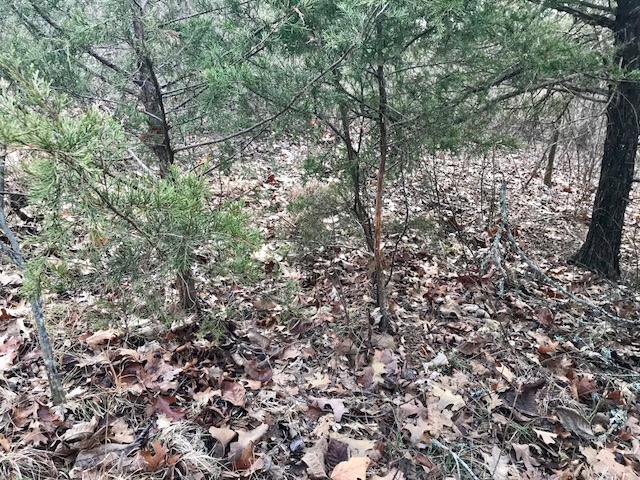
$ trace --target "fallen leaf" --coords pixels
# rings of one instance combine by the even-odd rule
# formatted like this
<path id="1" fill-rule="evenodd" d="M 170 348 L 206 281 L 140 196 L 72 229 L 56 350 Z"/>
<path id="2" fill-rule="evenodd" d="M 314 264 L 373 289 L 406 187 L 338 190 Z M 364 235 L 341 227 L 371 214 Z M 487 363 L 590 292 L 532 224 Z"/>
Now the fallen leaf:
<path id="1" fill-rule="evenodd" d="M 495 367 L 497 371 L 507 382 L 512 383 L 515 377 L 513 373 L 506 366 L 501 363 L 497 361 L 495 363 Z"/>
<path id="2" fill-rule="evenodd" d="M 82 336 L 79 338 L 90 346 L 95 347 L 105 343 L 108 343 L 116 339 L 120 336 L 120 331 L 116 329 L 109 329 L 105 330 L 100 330 L 86 337 Z"/>
<path id="3" fill-rule="evenodd" d="M 549 445 L 554 444 L 555 444 L 555 440 L 558 436 L 558 434 L 546 431 L 536 429 L 532 429 L 536 434 L 543 442 L 544 443 Z"/>
<path id="4" fill-rule="evenodd" d="M 366 480 L 366 471 L 371 461 L 368 457 L 353 457 L 347 461 L 339 463 L 332 472 L 331 477 L 332 480 Z"/>
<path id="5" fill-rule="evenodd" d="M 565 428 L 581 437 L 589 440 L 595 438 L 590 423 L 580 413 L 575 410 L 563 407 L 556 407 L 556 413 L 561 423 Z"/>
<path id="6" fill-rule="evenodd" d="M 212 426 L 209 428 L 209 432 L 212 437 L 218 441 L 221 448 L 217 449 L 219 456 L 222 456 L 227 447 L 236 436 L 236 432 L 228 428 L 224 427 L 218 427 Z"/>
<path id="7" fill-rule="evenodd" d="M 340 422 L 344 414 L 348 412 L 348 409 L 344 405 L 343 401 L 339 399 L 333 399 L 314 397 L 309 397 L 312 406 L 314 406 L 324 410 L 326 405 L 330 406 L 333 412 L 334 416 L 336 422 Z"/>
<path id="8" fill-rule="evenodd" d="M 335 439 L 331 438 L 328 445 L 327 450 L 325 457 L 325 462 L 329 468 L 333 469 L 337 465 L 342 462 L 347 461 L 349 457 L 349 446 L 348 444 Z"/>
<path id="9" fill-rule="evenodd" d="M 494 445 L 491 454 L 481 452 L 485 461 L 485 466 L 492 479 L 497 480 L 511 480 L 514 478 L 519 478 L 518 472 L 515 466 L 510 464 L 510 457 L 508 453 L 503 452 L 498 446 Z"/>
<path id="10" fill-rule="evenodd" d="M 617 461 L 615 452 L 609 449 L 605 448 L 598 451 L 590 447 L 582 447 L 581 452 L 585 457 L 588 464 L 592 467 L 594 472 L 601 478 L 615 480 L 629 480 L 640 479 L 638 475 L 631 466 L 622 464 Z"/>
<path id="11" fill-rule="evenodd" d="M 151 446 L 153 450 L 149 449 L 140 450 L 140 454 L 144 459 L 147 463 L 147 471 L 151 472 L 156 471 L 161 467 L 165 465 L 168 449 L 167 447 L 163 445 L 160 441 L 156 440 L 151 443 Z"/>
<path id="12" fill-rule="evenodd" d="M 328 447 L 327 441 L 324 437 L 319 439 L 313 447 L 306 449 L 302 460 L 307 466 L 307 471 L 311 479 L 324 479 L 328 478 L 325 469 L 325 457 Z"/>
<path id="13" fill-rule="evenodd" d="M 534 466 L 535 467 L 541 466 L 537 459 L 533 458 L 530 451 L 530 444 L 512 444 L 512 448 L 513 448 L 516 455 L 516 459 L 522 461 L 525 466 L 526 470 L 534 470 Z"/>
<path id="14" fill-rule="evenodd" d="M 445 390 L 434 384 L 432 387 L 432 394 L 438 398 L 438 407 L 441 411 L 450 406 L 452 411 L 456 411 L 465 406 L 464 399 L 459 395 L 455 394 L 448 390 Z"/>
<path id="15" fill-rule="evenodd" d="M 262 424 L 251 431 L 237 431 L 238 437 L 237 441 L 230 444 L 228 458 L 229 460 L 236 470 L 248 470 L 255 461 L 254 445 L 265 435 L 269 428 L 268 424 Z"/>
<path id="16" fill-rule="evenodd" d="M 245 397 L 246 393 L 244 387 L 240 384 L 235 382 L 229 381 L 223 381 L 221 387 L 222 395 L 222 399 L 227 401 L 236 406 L 241 407 L 245 407 Z"/>

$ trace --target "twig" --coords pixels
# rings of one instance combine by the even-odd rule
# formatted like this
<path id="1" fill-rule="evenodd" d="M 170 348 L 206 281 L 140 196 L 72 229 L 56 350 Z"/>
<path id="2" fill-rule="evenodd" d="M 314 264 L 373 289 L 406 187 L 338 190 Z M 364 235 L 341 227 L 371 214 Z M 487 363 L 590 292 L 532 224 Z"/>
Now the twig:
<path id="1" fill-rule="evenodd" d="M 461 459 L 458 454 L 452 451 L 451 449 L 435 439 L 432 439 L 431 442 L 432 445 L 445 451 L 452 456 L 457 466 L 465 469 L 469 474 L 473 480 L 480 480 L 474 473 L 464 460 Z"/>
<path id="2" fill-rule="evenodd" d="M 155 173 L 145 164 L 142 161 L 131 149 L 127 149 L 127 150 L 130 155 L 142 169 L 142 170 L 155 180 L 157 180 L 157 177 Z"/>

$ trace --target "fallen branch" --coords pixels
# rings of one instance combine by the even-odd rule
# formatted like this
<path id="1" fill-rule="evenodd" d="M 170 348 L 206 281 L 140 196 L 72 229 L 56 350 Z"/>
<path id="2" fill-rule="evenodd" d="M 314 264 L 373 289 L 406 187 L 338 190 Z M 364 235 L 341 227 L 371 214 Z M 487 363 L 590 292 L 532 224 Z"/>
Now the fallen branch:
<path id="1" fill-rule="evenodd" d="M 524 252 L 520 247 L 514 237 L 509 227 L 507 209 L 506 181 L 502 181 L 500 197 L 501 215 L 501 223 L 493 243 L 487 255 L 481 265 L 481 270 L 486 270 L 489 260 L 493 259 L 495 265 L 501 270 L 501 285 L 503 285 L 503 279 L 506 274 L 500 263 L 499 247 L 500 239 L 505 233 L 510 245 L 514 251 L 534 274 L 543 281 L 570 299 L 583 306 L 593 310 L 620 324 L 623 323 L 629 327 L 637 327 L 637 322 L 629 321 L 615 315 L 609 312 L 603 308 L 575 295 L 562 286 L 560 283 L 545 273 L 537 266 L 533 262 Z"/>

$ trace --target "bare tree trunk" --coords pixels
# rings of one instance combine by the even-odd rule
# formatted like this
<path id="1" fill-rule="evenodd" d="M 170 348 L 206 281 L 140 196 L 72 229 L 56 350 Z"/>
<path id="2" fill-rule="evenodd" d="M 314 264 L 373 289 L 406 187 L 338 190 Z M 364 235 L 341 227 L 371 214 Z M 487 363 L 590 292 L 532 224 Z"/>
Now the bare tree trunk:
<path id="1" fill-rule="evenodd" d="M 363 183 L 361 176 L 358 153 L 353 146 L 350 130 L 350 123 L 347 110 L 344 105 L 340 105 L 341 121 L 344 139 L 347 150 L 347 157 L 354 196 L 354 201 L 352 210 L 358 222 L 363 230 L 367 246 L 370 252 L 374 252 L 374 234 L 370 216 L 368 211 L 362 200 L 362 195 Z"/>
<path id="2" fill-rule="evenodd" d="M 611 278 L 617 278 L 620 273 L 619 259 L 625 213 L 628 203 L 633 180 L 636 155 L 640 130 L 638 119 L 640 112 L 640 85 L 634 78 L 610 84 L 611 98 L 607 108 L 607 128 L 599 184 L 595 199 L 590 226 L 585 242 L 577 253 L 570 259 L 570 263 L 576 264 Z M 614 44 L 617 49 L 615 63 L 630 72 L 640 72 L 640 0 L 618 0 L 614 25 Z"/>
<path id="3" fill-rule="evenodd" d="M 552 187 L 552 176 L 554 168 L 555 158 L 557 149 L 557 145 L 559 140 L 559 126 L 558 122 L 554 122 L 553 131 L 552 141 L 549 150 L 545 172 L 544 179 L 544 185 L 548 187 Z"/>
<path id="4" fill-rule="evenodd" d="M 174 153 L 170 140 L 169 127 L 165 112 L 163 95 L 153 67 L 153 64 L 145 49 L 145 33 L 143 19 L 146 2 L 139 3 L 132 0 L 132 6 L 134 10 L 133 21 L 133 29 L 135 37 L 133 46 L 137 59 L 137 71 L 133 82 L 139 87 L 139 99 L 143 106 L 149 128 L 146 134 L 141 135 L 142 140 L 154 153 L 158 159 L 161 175 L 165 177 L 174 161 Z"/>
<path id="5" fill-rule="evenodd" d="M 174 151 L 171 144 L 170 129 L 165 112 L 164 97 L 151 61 L 145 49 L 144 11 L 147 4 L 146 0 L 138 1 L 132 0 L 131 3 L 134 10 L 133 21 L 133 28 L 135 39 L 133 47 L 137 57 L 137 74 L 134 81 L 139 88 L 139 99 L 144 107 L 149 129 L 147 133 L 140 138 L 154 153 L 158 160 L 161 178 L 166 178 L 174 161 Z M 176 276 L 176 287 L 179 293 L 181 307 L 187 311 L 193 311 L 197 309 L 197 293 L 191 269 L 185 269 Z"/>
<path id="6" fill-rule="evenodd" d="M 65 403 L 66 397 L 62 381 L 58 373 L 55 359 L 45 324 L 41 297 L 30 300 L 31 305 L 38 336 L 39 343 L 45 368 L 47 375 L 53 403 L 57 405 Z M 25 269 L 25 263 L 17 239 L 10 228 L 7 221 L 4 208 L 5 176 L 5 157 L 4 150 L 0 155 L 0 229 L 8 239 L 10 245 L 0 244 L 0 250 L 9 256 L 17 267 L 24 273 Z"/>
<path id="7" fill-rule="evenodd" d="M 382 205 L 384 189 L 384 178 L 388 153 L 387 111 L 388 107 L 384 66 L 381 62 L 377 67 L 377 73 L 379 104 L 378 126 L 380 135 L 379 144 L 379 156 L 375 204 L 374 227 L 374 282 L 377 305 L 381 314 L 379 329 L 384 332 L 389 331 L 391 326 L 390 317 L 388 310 L 384 265 L 384 253 L 381 246 L 382 230 Z M 382 41 L 382 24 L 379 18 L 375 26 L 379 45 Z"/>

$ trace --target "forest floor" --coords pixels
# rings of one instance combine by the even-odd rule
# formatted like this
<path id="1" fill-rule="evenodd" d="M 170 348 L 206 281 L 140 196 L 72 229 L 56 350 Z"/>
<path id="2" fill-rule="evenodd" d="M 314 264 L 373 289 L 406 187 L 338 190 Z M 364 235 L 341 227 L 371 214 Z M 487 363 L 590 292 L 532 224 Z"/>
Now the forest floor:
<path id="1" fill-rule="evenodd" d="M 390 259 L 389 303 L 397 333 L 378 334 L 369 277 L 371 260 L 353 220 L 335 210 L 341 199 L 337 182 L 302 181 L 301 162 L 306 147 L 284 143 L 256 149 L 229 174 L 211 181 L 214 197 L 242 199 L 263 236 L 264 245 L 255 255 L 262 279 L 245 285 L 226 278 L 199 278 L 204 312 L 215 320 L 195 331 L 192 324 L 128 317 L 97 325 L 92 313 L 101 306 L 91 291 L 46 296 L 48 324 L 68 392 L 68 404 L 58 408 L 49 403 L 46 379 L 27 303 L 18 295 L 21 277 L 5 264 L 0 275 L 3 292 L 0 321 L 0 478 L 5 479 L 209 479 L 213 478 L 374 480 L 457 479 L 640 479 L 640 356 L 637 229 L 640 224 L 640 205 L 634 199 L 628 212 L 622 262 L 626 270 L 622 282 L 612 283 L 565 263 L 585 235 L 594 191 L 577 180 L 582 175 L 561 162 L 551 189 L 536 176 L 523 191 L 537 157 L 529 152 L 463 159 L 443 155 L 425 162 L 424 168 L 389 183 L 385 208 L 385 249 Z M 506 213 L 513 242 L 501 227 L 500 180 L 507 179 Z M 216 321 L 228 322 L 234 333 L 217 338 Z"/>

